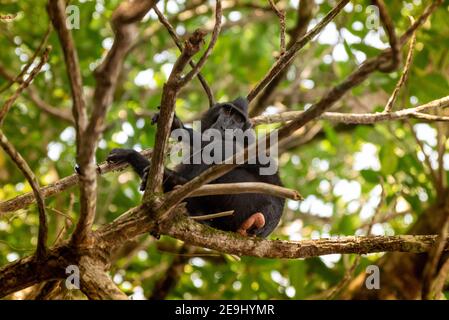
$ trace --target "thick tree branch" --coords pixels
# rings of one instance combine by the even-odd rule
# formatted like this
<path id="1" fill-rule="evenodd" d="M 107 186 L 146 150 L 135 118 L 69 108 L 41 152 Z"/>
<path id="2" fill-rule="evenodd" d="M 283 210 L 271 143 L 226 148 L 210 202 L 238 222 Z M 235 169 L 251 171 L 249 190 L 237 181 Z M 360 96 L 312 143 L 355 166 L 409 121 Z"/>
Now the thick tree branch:
<path id="1" fill-rule="evenodd" d="M 412 236 L 408 235 L 398 236 L 381 236 L 359 237 L 353 236 L 330 239 L 306 240 L 294 242 L 275 240 L 267 240 L 259 238 L 250 238 L 214 229 L 202 224 L 196 223 L 186 217 L 178 217 L 161 227 L 162 233 L 184 241 L 189 244 L 208 248 L 231 254 L 269 258 L 284 259 L 308 258 L 322 255 L 339 253 L 344 254 L 352 253 L 361 254 L 392 251 L 416 253 L 428 252 L 435 244 L 438 237 L 435 235 L 422 235 Z M 447 240 L 445 246 L 445 251 L 449 250 L 449 244 Z"/>
<path id="2" fill-rule="evenodd" d="M 65 4 L 65 0 L 49 0 L 47 8 L 51 21 L 55 30 L 57 31 L 63 52 L 69 81 L 70 85 L 73 103 L 72 111 L 75 122 L 75 126 L 77 131 L 77 148 L 78 154 L 82 143 L 80 137 L 87 125 L 87 115 L 83 93 L 83 86 L 81 72 L 77 53 L 72 35 L 67 27 L 66 23 Z"/>
<path id="3" fill-rule="evenodd" d="M 98 141 L 104 129 L 105 117 L 109 106 L 111 105 L 119 76 L 126 56 L 132 47 L 137 37 L 137 24 L 152 7 L 156 4 L 157 0 L 140 0 L 138 1 L 128 1 L 121 3 L 117 9 L 113 13 L 111 22 L 115 36 L 114 42 L 111 49 L 106 56 L 103 62 L 94 72 L 97 83 L 95 88 L 93 100 L 93 110 L 85 131 L 82 138 L 83 145 L 79 153 L 78 163 L 80 167 L 81 203 L 80 217 L 72 238 L 74 243 L 80 243 L 88 236 L 95 217 L 96 205 L 96 193 L 97 189 L 95 169 L 95 153 Z"/>
<path id="4" fill-rule="evenodd" d="M 95 260 L 90 257 L 83 257 L 80 261 L 80 273 L 81 277 L 80 280 L 81 290 L 90 300 L 128 300 L 128 298 L 115 284 L 110 277 L 106 274 L 104 266 L 96 260 Z"/>
<path id="5" fill-rule="evenodd" d="M 164 169 L 164 163 L 168 139 L 170 134 L 175 108 L 176 98 L 182 86 L 180 81 L 183 70 L 190 61 L 195 53 L 199 51 L 205 35 L 201 30 L 196 30 L 186 42 L 183 51 L 175 63 L 166 84 L 164 84 L 161 101 L 160 111 L 155 139 L 156 143 L 154 149 L 151 164 L 149 170 L 149 176 L 153 179 L 148 179 L 144 197 L 144 202 L 148 202 L 152 197 L 153 192 L 162 192 L 162 181 Z"/>

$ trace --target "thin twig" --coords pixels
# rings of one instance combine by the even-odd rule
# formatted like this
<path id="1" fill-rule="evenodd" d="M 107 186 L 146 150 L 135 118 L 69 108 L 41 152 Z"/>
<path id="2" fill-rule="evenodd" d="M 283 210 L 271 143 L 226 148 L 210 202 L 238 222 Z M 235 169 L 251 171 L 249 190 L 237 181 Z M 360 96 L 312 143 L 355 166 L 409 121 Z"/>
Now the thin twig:
<path id="1" fill-rule="evenodd" d="M 39 216 L 39 220 L 38 241 L 36 251 L 36 255 L 38 259 L 43 259 L 45 256 L 47 251 L 46 244 L 47 239 L 48 227 L 45 210 L 45 206 L 44 199 L 40 190 L 39 184 L 33 172 L 25 160 L 9 141 L 0 128 L 0 145 L 4 150 L 10 157 L 23 174 L 33 190 L 34 196 L 36 200 L 38 208 Z"/>
<path id="2" fill-rule="evenodd" d="M 413 53 L 416 42 L 416 31 L 415 31 L 412 36 L 407 56 L 405 65 L 403 71 L 399 80 L 383 111 L 386 112 L 390 112 L 392 109 L 397 98 L 398 94 L 400 90 L 407 80 L 411 64 L 413 57 Z"/>
<path id="3" fill-rule="evenodd" d="M 37 88 L 31 82 L 25 90 L 29 92 L 24 96 L 31 101 L 40 109 L 48 114 L 56 117 L 60 119 L 68 122 L 72 125 L 74 123 L 72 114 L 69 110 L 56 108 L 45 101 L 40 97 Z M 0 75 L 10 82 L 14 82 L 15 78 L 4 66 L 0 64 Z M 25 81 L 22 79 L 17 79 L 18 83 L 22 84 Z"/>
<path id="4" fill-rule="evenodd" d="M 339 123 L 352 124 L 371 124 L 386 121 L 400 120 L 413 118 L 431 121 L 449 121 L 449 117 L 432 115 L 421 113 L 430 109 L 447 108 L 449 105 L 449 96 L 447 96 L 442 98 L 434 100 L 422 105 L 415 107 L 387 113 L 386 112 L 370 113 L 349 113 L 325 112 L 317 118 Z M 283 123 L 296 120 L 303 116 L 304 111 L 291 111 L 282 113 L 270 115 L 263 115 L 251 119 L 252 124 L 255 126 L 262 124 L 279 123 Z"/>
<path id="5" fill-rule="evenodd" d="M 434 295 L 432 298 L 435 299 L 441 299 L 443 295 L 443 291 L 445 283 L 447 280 L 449 276 L 449 259 L 446 259 L 446 260 L 440 269 L 436 277 L 435 278 L 433 285 L 433 289 L 432 291 Z"/>
<path id="6" fill-rule="evenodd" d="M 73 174 L 41 188 L 40 190 L 44 198 L 47 198 L 64 191 L 78 184 L 79 182 L 79 174 Z M 26 207 L 33 203 L 35 199 L 33 192 L 29 192 L 8 200 L 0 202 L 0 217 L 9 212 L 17 211 Z M 109 163 L 105 161 L 98 165 L 97 170 L 97 174 L 101 175 L 113 171 L 115 172 L 122 171 L 129 166 L 127 163 Z M 148 159 L 151 159 L 152 149 L 146 149 L 141 152 L 142 155 Z"/>
<path id="7" fill-rule="evenodd" d="M 282 56 L 285 52 L 286 48 L 285 41 L 285 31 L 286 27 L 285 20 L 285 13 L 284 11 L 277 8 L 276 5 L 273 0 L 269 0 L 270 5 L 273 10 L 278 17 L 280 22 L 280 51 L 279 56 Z"/>
<path id="8" fill-rule="evenodd" d="M 199 73 L 202 67 L 203 67 L 212 51 L 218 39 L 219 34 L 220 34 L 222 18 L 222 11 L 221 0 L 216 0 L 215 16 L 215 20 L 214 29 L 213 28 L 211 39 L 208 46 L 196 65 L 192 70 L 179 80 L 181 88 L 183 86 Z"/>
<path id="9" fill-rule="evenodd" d="M 438 181 L 436 173 L 431 164 L 431 162 L 429 156 L 425 151 L 423 142 L 419 139 L 415 130 L 413 126 L 410 122 L 411 121 L 406 121 L 406 124 L 409 128 L 415 141 L 419 147 L 424 157 L 424 162 L 430 174 L 430 177 L 434 186 L 437 191 L 438 189 Z"/>
<path id="10" fill-rule="evenodd" d="M 212 184 L 204 185 L 194 191 L 189 197 L 198 197 L 210 195 L 236 194 L 251 193 L 258 193 L 271 195 L 279 197 L 286 198 L 294 200 L 303 200 L 303 198 L 298 191 L 275 185 L 267 183 L 251 182 L 241 182 L 239 183 L 232 183 Z"/>
<path id="11" fill-rule="evenodd" d="M 350 0 L 341 0 L 315 27 L 308 32 L 300 39 L 291 46 L 291 48 L 286 51 L 285 54 L 280 57 L 263 78 L 249 93 L 247 96 L 248 101 L 250 102 L 256 98 L 259 93 L 268 85 L 277 74 L 283 70 L 304 46 L 308 43 L 318 34 L 322 31 L 327 24 L 331 22 L 336 15 L 340 12 L 349 1 Z"/>
<path id="12" fill-rule="evenodd" d="M 38 47 L 34 52 L 32 56 L 29 60 L 27 64 L 26 64 L 18 75 L 12 79 L 9 80 L 9 82 L 4 88 L 0 89 L 0 93 L 4 92 L 6 90 L 13 84 L 16 82 L 18 83 L 22 83 L 23 81 L 24 76 L 35 61 L 36 57 L 41 54 L 42 49 L 45 47 L 48 41 L 49 36 L 52 30 L 52 29 L 51 25 L 49 25 L 45 34 Z"/>
<path id="13" fill-rule="evenodd" d="M 211 214 L 209 214 L 197 216 L 191 216 L 190 218 L 197 221 L 200 221 L 213 219 L 228 216 L 230 216 L 234 214 L 234 210 L 229 210 L 231 211 L 227 211 Z"/>
<path id="14" fill-rule="evenodd" d="M 159 10 L 156 6 L 153 8 L 159 19 L 159 20 L 165 27 L 169 33 L 179 50 L 182 52 L 183 48 L 182 43 L 173 27 L 163 14 Z M 209 103 L 209 107 L 212 107 L 215 103 L 213 93 L 207 82 L 199 71 L 197 76 L 208 98 Z M 192 59 L 189 63 L 192 68 L 195 68 L 196 64 Z"/>
<path id="15" fill-rule="evenodd" d="M 299 37 L 302 37 L 307 32 L 307 28 L 311 19 L 312 19 L 314 10 L 316 6 L 314 0 L 303 0 L 299 2 L 297 13 L 296 25 L 289 31 L 290 38 L 286 48 L 289 49 L 295 44 Z M 260 95 L 257 100 L 250 109 L 249 116 L 255 116 L 261 113 L 265 108 L 269 104 L 275 90 L 279 85 L 284 78 L 287 73 L 288 67 L 293 62 L 293 58 L 290 63 L 272 79 L 270 83 L 265 87 Z"/>
<path id="16" fill-rule="evenodd" d="M 39 64 L 33 68 L 26 80 L 22 82 L 13 95 L 8 98 L 5 102 L 0 110 L 0 126 L 2 125 L 3 121 L 12 105 L 20 95 L 25 88 L 29 86 L 29 85 L 37 75 L 40 71 L 44 64 L 47 62 L 51 48 L 52 47 L 47 47 L 41 56 Z"/>
<path id="17" fill-rule="evenodd" d="M 379 66 L 379 70 L 383 72 L 390 72 L 397 68 L 399 64 L 401 56 L 400 55 L 400 46 L 396 34 L 393 22 L 389 14 L 385 4 L 383 0 L 373 0 L 373 3 L 378 7 L 381 20 L 384 27 L 388 36 L 392 54 L 392 58 L 387 64 Z"/>

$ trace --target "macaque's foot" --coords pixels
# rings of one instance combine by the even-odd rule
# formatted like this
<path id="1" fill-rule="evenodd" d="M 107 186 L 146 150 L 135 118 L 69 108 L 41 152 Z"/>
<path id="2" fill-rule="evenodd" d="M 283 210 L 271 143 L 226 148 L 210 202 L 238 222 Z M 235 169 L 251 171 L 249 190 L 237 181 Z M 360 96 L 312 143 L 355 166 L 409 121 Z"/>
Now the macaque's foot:
<path id="1" fill-rule="evenodd" d="M 184 126 L 180 119 L 175 114 L 173 119 L 171 131 L 172 129 L 172 131 L 179 128 L 184 128 Z M 154 125 L 158 123 L 158 120 L 160 116 L 160 112 L 156 112 L 152 117 L 151 120 L 151 124 Z M 160 111 L 160 106 L 158 108 Z"/>
<path id="2" fill-rule="evenodd" d="M 157 124 L 159 117 L 160 113 L 159 115 L 159 112 L 158 112 L 154 114 L 151 119 L 151 125 L 153 125 Z"/>
<path id="3" fill-rule="evenodd" d="M 112 149 L 107 157 L 106 161 L 114 163 L 123 162 L 127 161 L 128 157 L 134 152 L 132 151 L 134 150 L 128 149 L 114 148 L 116 149 Z"/>
<path id="4" fill-rule="evenodd" d="M 145 190 L 147 183 L 148 175 L 150 167 L 151 166 L 147 166 L 144 170 L 144 174 L 143 174 L 140 186 L 140 191 L 145 191 Z"/>
<path id="5" fill-rule="evenodd" d="M 241 224 L 240 228 L 236 231 L 243 236 L 246 236 L 251 235 L 254 233 L 254 229 L 260 229 L 264 227 L 265 225 L 265 219 L 263 214 L 259 212 L 253 214 Z"/>

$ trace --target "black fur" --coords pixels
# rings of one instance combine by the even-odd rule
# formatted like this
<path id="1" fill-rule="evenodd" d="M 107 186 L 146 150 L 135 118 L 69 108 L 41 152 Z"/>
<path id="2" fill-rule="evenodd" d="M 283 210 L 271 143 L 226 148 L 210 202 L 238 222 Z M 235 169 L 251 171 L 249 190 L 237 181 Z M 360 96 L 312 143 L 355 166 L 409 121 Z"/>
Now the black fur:
<path id="1" fill-rule="evenodd" d="M 263 237 L 268 236 L 276 227 L 281 217 L 285 199 L 263 194 L 250 193 L 238 195 L 220 195 L 186 198 L 188 212 L 192 215 L 201 215 L 234 210 L 234 215 L 210 220 L 205 222 L 215 228 L 227 231 L 236 231 L 246 219 L 255 213 L 260 212 L 265 216 L 265 226 L 260 229 L 249 230 L 252 234 Z M 206 112 L 201 121 L 201 132 L 211 127 L 218 130 L 231 129 L 240 129 L 245 130 L 251 127 L 247 112 L 248 104 L 247 99 L 239 98 L 232 102 L 217 104 Z M 278 185 L 282 185 L 277 171 L 274 175 L 261 175 L 259 170 L 263 165 L 257 164 L 244 164 L 210 183 L 263 182 Z M 212 165 L 203 164 L 180 164 L 174 170 L 164 169 L 164 192 L 170 191 L 177 185 L 183 184 L 197 176 Z M 113 149 L 106 160 L 113 162 L 128 162 L 143 180 L 141 190 L 146 184 L 146 173 L 150 162 L 136 151 L 131 149 Z M 175 116 L 172 129 L 183 128 L 188 130 L 190 137 L 199 133 L 191 129 L 185 128 L 181 121 Z M 158 114 L 153 119 L 153 123 L 157 122 Z"/>

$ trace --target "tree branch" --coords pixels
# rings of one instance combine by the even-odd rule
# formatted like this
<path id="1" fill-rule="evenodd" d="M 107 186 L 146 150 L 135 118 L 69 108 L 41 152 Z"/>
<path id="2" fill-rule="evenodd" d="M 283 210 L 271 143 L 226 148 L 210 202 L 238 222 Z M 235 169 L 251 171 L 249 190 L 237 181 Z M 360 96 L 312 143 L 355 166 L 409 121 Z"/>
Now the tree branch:
<path id="1" fill-rule="evenodd" d="M 165 27 L 169 33 L 179 50 L 182 52 L 183 48 L 182 43 L 173 27 L 170 23 L 165 17 L 159 10 L 156 5 L 154 8 L 159 20 Z M 197 76 L 208 98 L 209 103 L 209 107 L 212 107 L 215 103 L 213 92 L 200 72 L 198 72 Z M 192 68 L 196 68 L 196 63 L 192 60 L 188 63 Z"/>
<path id="2" fill-rule="evenodd" d="M 286 198 L 294 200 L 303 200 L 303 198 L 298 191 L 290 189 L 276 185 L 266 183 L 248 182 L 244 182 L 240 183 L 234 183 L 214 184 L 204 185 L 193 192 L 189 197 L 198 197 L 210 195 L 238 194 L 249 193 L 258 193 L 271 195 L 279 197 Z"/>
<path id="3" fill-rule="evenodd" d="M 431 115 L 422 113 L 422 111 L 437 108 L 445 108 L 449 106 L 449 96 L 447 96 L 416 107 L 401 110 L 394 112 L 364 113 L 348 113 L 326 112 L 317 118 L 335 122 L 349 124 L 370 124 L 387 121 L 399 120 L 413 118 L 434 121 L 449 121 L 449 117 Z M 250 120 L 255 125 L 294 121 L 302 117 L 305 111 L 291 111 L 277 114 L 258 116 Z"/>
<path id="4" fill-rule="evenodd" d="M 277 61 L 271 68 L 261 81 L 251 90 L 247 96 L 248 101 L 251 102 L 272 80 L 280 72 L 284 69 L 289 65 L 291 60 L 295 57 L 300 50 L 318 34 L 322 31 L 326 25 L 332 21 L 335 17 L 344 7 L 350 0 L 341 0 L 315 27 L 308 32 L 299 40 L 294 43 L 291 48 L 286 51 L 284 55 L 280 57 Z"/>
<path id="5" fill-rule="evenodd" d="M 397 98 L 399 92 L 407 80 L 409 71 L 413 57 L 413 52 L 415 47 L 416 41 L 416 32 L 414 32 L 411 39 L 407 56 L 405 65 L 403 71 L 399 80 L 383 111 L 386 112 L 390 112 L 392 109 Z"/>
<path id="6" fill-rule="evenodd" d="M 64 191 L 78 184 L 79 182 L 79 178 L 78 174 L 73 174 L 53 183 L 41 188 L 40 191 L 45 199 L 47 198 Z M 29 192 L 6 201 L 0 202 L 0 217 L 9 212 L 12 212 L 27 207 L 35 201 L 35 197 L 33 193 Z M 130 166 L 126 163 L 109 163 L 105 161 L 97 166 L 97 174 L 101 175 L 113 171 L 121 171 Z M 147 149 L 140 152 L 144 157 L 151 160 L 152 149 Z"/>
<path id="7" fill-rule="evenodd" d="M 208 46 L 196 65 L 192 70 L 179 80 L 181 87 L 185 85 L 195 77 L 200 71 L 203 66 L 204 66 L 216 43 L 221 29 L 222 13 L 221 0 L 216 0 L 215 19 L 214 30 L 213 28 L 211 39 Z"/>
<path id="8" fill-rule="evenodd" d="M 350 236 L 331 239 L 305 240 L 294 242 L 256 238 L 250 238 L 214 229 L 202 224 L 197 223 L 186 217 L 177 216 L 166 225 L 161 226 L 162 234 L 168 235 L 192 245 L 200 246 L 230 254 L 243 255 L 267 258 L 286 259 L 308 258 L 322 255 L 339 253 L 344 254 L 352 253 L 361 254 L 393 251 L 415 253 L 428 252 L 436 243 L 438 236 L 434 235 L 422 235 L 412 236 L 408 235 L 394 236 L 376 236 L 362 237 Z M 449 250 L 449 244 L 446 239 L 444 250 Z"/>
<path id="9" fill-rule="evenodd" d="M 285 52 L 285 47 L 286 49 L 285 42 L 285 27 L 286 29 L 285 22 L 285 11 L 282 10 L 277 8 L 276 5 L 273 0 L 269 0 L 269 3 L 271 7 L 277 16 L 278 16 L 280 25 L 280 47 L 279 56 L 282 56 Z"/>
<path id="10" fill-rule="evenodd" d="M 83 144 L 80 149 L 78 161 L 80 168 L 81 202 L 80 217 L 72 238 L 74 243 L 80 243 L 88 236 L 95 217 L 96 205 L 96 193 L 95 154 L 97 143 L 104 129 L 105 118 L 107 111 L 113 100 L 113 95 L 115 91 L 118 78 L 120 74 L 123 64 L 125 58 L 137 38 L 137 24 L 152 7 L 156 4 L 157 0 L 142 0 L 133 2 L 129 1 L 121 3 L 113 13 L 111 22 L 115 36 L 114 42 L 111 49 L 106 56 L 102 64 L 95 70 L 94 74 L 97 82 L 94 93 L 93 102 L 93 110 L 85 131 L 82 138 Z"/>
<path id="11" fill-rule="evenodd" d="M 186 41 L 185 46 L 181 54 L 175 63 L 166 84 L 164 84 L 161 101 L 160 111 L 155 139 L 156 143 L 154 149 L 152 159 L 149 170 L 149 177 L 153 178 L 148 180 L 143 199 L 144 202 L 148 202 L 152 196 L 153 192 L 158 192 L 162 191 L 163 168 L 167 144 L 171 129 L 175 108 L 176 97 L 182 87 L 181 78 L 181 74 L 195 53 L 199 51 L 205 35 L 201 30 L 196 30 L 192 36 Z"/>
<path id="12" fill-rule="evenodd" d="M 0 128 L 0 145 L 3 149 L 10 157 L 23 174 L 33 190 L 34 196 L 37 202 L 38 209 L 39 215 L 39 222 L 38 239 L 36 251 L 36 255 L 37 259 L 42 260 L 45 256 L 47 251 L 46 244 L 47 239 L 48 227 L 45 210 L 45 206 L 44 199 L 40 191 L 39 183 L 34 174 L 25 160 L 17 151 L 4 134 Z"/>
<path id="13" fill-rule="evenodd" d="M 7 114 L 9 110 L 13 104 L 25 88 L 27 88 L 32 81 L 37 75 L 45 63 L 47 62 L 51 48 L 52 47 L 47 47 L 44 51 L 41 57 L 39 64 L 35 67 L 34 67 L 25 81 L 23 81 L 13 95 L 7 99 L 0 110 L 0 126 L 2 125 L 3 121 Z"/>
<path id="14" fill-rule="evenodd" d="M 90 300 L 128 300 L 128 298 L 115 284 L 109 276 L 105 273 L 104 266 L 97 261 L 89 257 L 83 257 L 80 261 L 80 273 L 81 277 L 80 280 L 81 290 Z"/>
<path id="15" fill-rule="evenodd" d="M 379 70 L 383 72 L 390 72 L 394 70 L 398 67 L 401 58 L 400 53 L 400 48 L 396 34 L 393 22 L 389 14 L 385 4 L 383 0 L 373 0 L 373 3 L 379 8 L 379 12 L 381 20 L 388 36 L 392 54 L 392 60 L 386 64 L 379 67 Z"/>
<path id="16" fill-rule="evenodd" d="M 296 25 L 289 33 L 290 37 L 289 43 L 287 45 L 287 49 L 289 49 L 295 44 L 299 37 L 302 37 L 306 32 L 314 10 L 316 6 L 313 0 L 303 0 L 305 1 L 300 1 L 298 9 Z M 272 79 L 270 83 L 267 84 L 260 96 L 252 107 L 249 112 L 250 116 L 255 116 L 261 113 L 265 109 L 278 86 L 285 77 L 289 66 L 293 63 L 293 58 L 289 64 Z"/>

